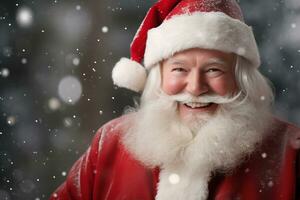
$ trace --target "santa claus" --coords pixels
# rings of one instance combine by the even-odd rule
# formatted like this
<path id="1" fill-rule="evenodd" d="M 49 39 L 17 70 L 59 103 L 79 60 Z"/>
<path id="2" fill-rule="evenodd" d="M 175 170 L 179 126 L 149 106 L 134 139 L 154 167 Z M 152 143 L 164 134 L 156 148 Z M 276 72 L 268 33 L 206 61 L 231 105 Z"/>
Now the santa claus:
<path id="1" fill-rule="evenodd" d="M 258 70 L 260 59 L 252 29 L 244 23 L 242 13 L 235 0 L 160 0 L 150 8 L 131 45 L 131 59 L 122 58 L 114 67 L 112 75 L 115 84 L 135 91 L 142 91 L 140 107 L 128 111 L 126 115 L 111 121 L 100 128 L 94 138 L 90 148 L 86 152 L 72 167 L 66 181 L 52 194 L 51 199 L 112 200 L 202 200 L 208 199 L 229 200 L 234 199 L 251 200 L 255 199 L 290 200 L 300 198 L 300 166 L 299 162 L 300 130 L 296 127 L 272 117 L 271 106 L 273 99 L 273 92 L 268 82 Z M 145 68 L 141 65 L 143 59 Z"/>

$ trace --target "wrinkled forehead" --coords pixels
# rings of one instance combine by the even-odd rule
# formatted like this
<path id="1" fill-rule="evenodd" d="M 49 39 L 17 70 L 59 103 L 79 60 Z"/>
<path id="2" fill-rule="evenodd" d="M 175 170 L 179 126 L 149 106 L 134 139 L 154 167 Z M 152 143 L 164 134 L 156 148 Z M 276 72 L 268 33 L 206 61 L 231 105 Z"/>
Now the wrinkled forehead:
<path id="1" fill-rule="evenodd" d="M 199 59 L 209 63 L 231 64 L 235 64 L 236 62 L 237 55 L 234 53 L 229 53 L 221 51 L 197 48 L 191 48 L 193 49 L 189 49 L 178 52 L 171 56 L 161 62 L 161 64 L 166 63 L 182 63 L 191 62 L 195 59 Z"/>

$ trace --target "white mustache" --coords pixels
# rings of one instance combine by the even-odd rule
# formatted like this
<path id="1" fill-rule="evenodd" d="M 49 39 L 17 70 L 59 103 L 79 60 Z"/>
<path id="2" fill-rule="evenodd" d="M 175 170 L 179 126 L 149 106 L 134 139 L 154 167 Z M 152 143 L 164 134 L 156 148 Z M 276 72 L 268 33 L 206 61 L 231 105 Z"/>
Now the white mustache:
<path id="1" fill-rule="evenodd" d="M 238 93 L 238 94 L 232 97 L 227 96 L 213 95 L 208 95 L 194 96 L 188 93 L 183 93 L 170 96 L 168 97 L 172 99 L 171 100 L 179 102 L 184 104 L 185 103 L 209 103 L 224 104 L 231 103 L 241 96 L 241 92 Z"/>

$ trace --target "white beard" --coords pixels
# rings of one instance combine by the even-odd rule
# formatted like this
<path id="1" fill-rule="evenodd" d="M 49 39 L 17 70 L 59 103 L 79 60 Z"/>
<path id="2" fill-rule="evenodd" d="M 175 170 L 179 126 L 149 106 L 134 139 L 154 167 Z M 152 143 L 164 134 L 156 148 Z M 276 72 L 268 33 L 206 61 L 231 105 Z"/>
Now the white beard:
<path id="1" fill-rule="evenodd" d="M 214 115 L 207 117 L 195 124 L 185 123 L 181 121 L 177 112 L 177 103 L 160 97 L 158 100 L 145 103 L 137 112 L 132 114 L 125 123 L 130 125 L 123 137 L 123 141 L 125 145 L 134 156 L 138 160 L 149 167 L 154 167 L 159 166 L 161 170 L 160 175 L 160 180 L 156 200 L 179 200 L 183 199 L 190 200 L 199 200 L 206 199 L 208 194 L 208 182 L 211 176 L 211 173 L 217 170 L 227 172 L 233 169 L 243 161 L 245 157 L 253 152 L 262 141 L 265 135 L 266 129 L 270 124 L 271 116 L 268 108 L 259 108 L 250 102 L 246 101 L 240 104 L 234 102 L 232 103 L 219 105 L 218 109 Z M 171 177 L 178 177 L 174 183 Z"/>

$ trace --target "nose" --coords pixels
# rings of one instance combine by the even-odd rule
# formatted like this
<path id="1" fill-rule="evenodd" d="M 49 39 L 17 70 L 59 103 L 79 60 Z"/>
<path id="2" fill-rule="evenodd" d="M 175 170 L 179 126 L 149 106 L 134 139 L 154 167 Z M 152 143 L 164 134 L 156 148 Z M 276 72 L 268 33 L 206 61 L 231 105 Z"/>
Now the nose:
<path id="1" fill-rule="evenodd" d="M 208 92 L 208 86 L 205 80 L 201 75 L 199 72 L 191 72 L 190 77 L 189 75 L 186 87 L 186 91 L 191 94 L 195 96 L 198 96 L 207 92 Z"/>

